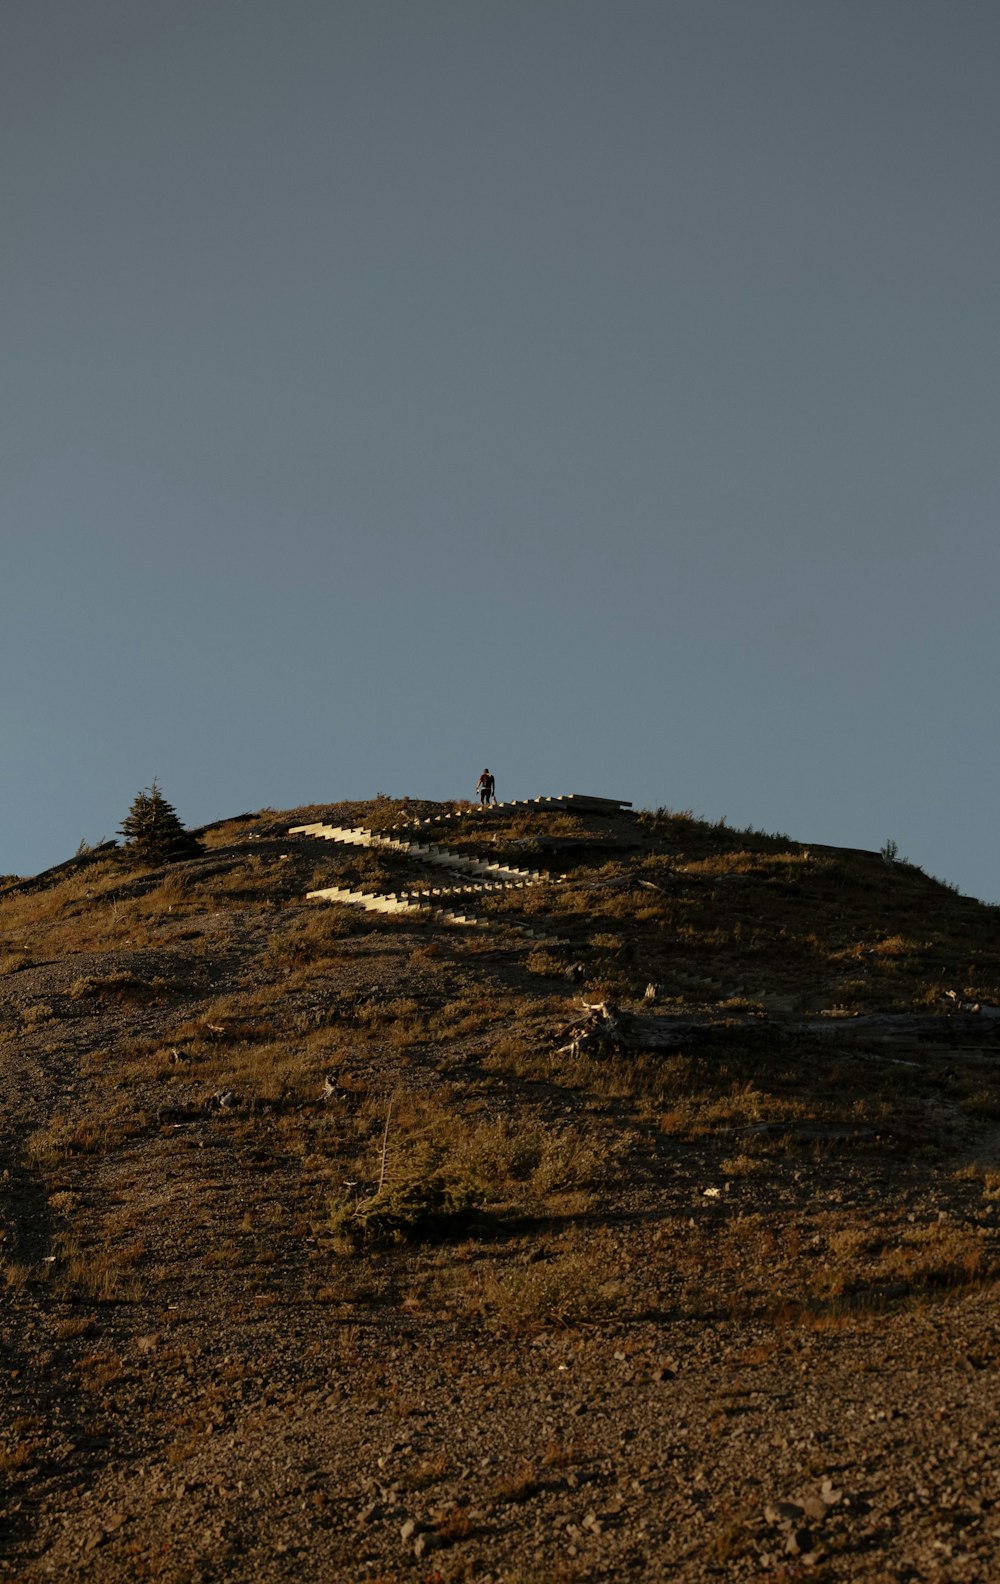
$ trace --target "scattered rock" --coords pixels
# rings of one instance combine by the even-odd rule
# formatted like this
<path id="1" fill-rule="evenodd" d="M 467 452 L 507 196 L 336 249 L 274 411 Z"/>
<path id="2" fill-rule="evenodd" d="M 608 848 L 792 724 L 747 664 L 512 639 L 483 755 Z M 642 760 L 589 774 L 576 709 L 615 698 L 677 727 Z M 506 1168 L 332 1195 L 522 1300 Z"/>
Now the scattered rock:
<path id="1" fill-rule="evenodd" d="M 767 1522 L 773 1524 L 785 1524 L 797 1522 L 803 1517 L 803 1508 L 799 1503 L 782 1501 L 765 1506 L 764 1515 Z"/>
<path id="2" fill-rule="evenodd" d="M 821 1522 L 826 1518 L 828 1509 L 825 1500 L 820 1496 L 807 1496 L 802 1499 L 801 1510 L 805 1517 L 814 1522 Z"/>
<path id="3" fill-rule="evenodd" d="M 799 1527 L 793 1530 L 789 1535 L 786 1542 L 786 1552 L 791 1555 L 801 1555 L 813 1551 L 814 1545 L 812 1533 L 809 1529 Z"/>

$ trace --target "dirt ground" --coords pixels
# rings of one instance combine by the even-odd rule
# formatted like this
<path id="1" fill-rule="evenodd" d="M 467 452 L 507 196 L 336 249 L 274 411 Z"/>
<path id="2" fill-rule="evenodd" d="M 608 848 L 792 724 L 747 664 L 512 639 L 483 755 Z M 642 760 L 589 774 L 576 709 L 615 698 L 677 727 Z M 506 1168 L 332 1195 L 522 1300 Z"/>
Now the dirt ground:
<path id="1" fill-rule="evenodd" d="M 814 1034 L 792 1015 L 661 989 L 663 1017 L 701 1015 L 713 1039 L 668 1053 L 559 1054 L 586 994 L 641 1008 L 648 962 L 638 894 L 607 917 L 532 907 L 532 923 L 551 919 L 550 961 L 516 931 L 519 902 L 479 933 L 315 909 L 302 896 L 340 857 L 280 834 L 296 812 L 217 831 L 204 860 L 135 882 L 102 865 L 0 903 L 0 1091 L 3 1317 L 0 1323 L 0 1575 L 11 1579 L 388 1581 L 931 1580 L 988 1584 L 1000 1572 L 1000 1466 L 996 1465 L 1000 1247 L 1000 1021 L 941 1018 L 929 1033 L 899 1021 L 874 1030 L 845 1016 Z M 591 874 L 628 876 L 637 852 L 597 826 L 577 838 Z M 964 957 L 995 951 L 996 923 L 989 909 L 969 924 Z M 668 974 L 734 973 L 693 946 Z M 788 992 L 785 950 L 773 973 L 764 988 Z M 397 1240 L 377 1215 L 393 1206 Z"/>

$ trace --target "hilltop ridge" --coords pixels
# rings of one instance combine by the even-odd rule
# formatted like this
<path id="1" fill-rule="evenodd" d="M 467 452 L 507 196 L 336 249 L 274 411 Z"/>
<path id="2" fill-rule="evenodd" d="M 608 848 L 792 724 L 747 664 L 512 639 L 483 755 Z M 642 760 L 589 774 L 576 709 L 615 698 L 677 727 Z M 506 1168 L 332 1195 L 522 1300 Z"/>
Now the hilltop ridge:
<path id="1" fill-rule="evenodd" d="M 0 893 L 0 1211 L 8 1310 L 0 1329 L 5 1499 L 0 1574 L 21 1579 L 409 1579 L 534 1581 L 755 1579 L 797 1566 L 825 1579 L 987 1578 L 995 1545 L 989 1448 L 995 1428 L 1000 1171 L 1000 913 L 880 854 L 814 846 L 661 810 L 523 804 L 491 811 L 382 799 L 247 814 L 201 828 L 202 855 L 158 868 L 130 869 L 110 845 Z M 329 896 L 396 899 L 390 913 Z M 368 831 L 367 844 L 315 831 Z"/>

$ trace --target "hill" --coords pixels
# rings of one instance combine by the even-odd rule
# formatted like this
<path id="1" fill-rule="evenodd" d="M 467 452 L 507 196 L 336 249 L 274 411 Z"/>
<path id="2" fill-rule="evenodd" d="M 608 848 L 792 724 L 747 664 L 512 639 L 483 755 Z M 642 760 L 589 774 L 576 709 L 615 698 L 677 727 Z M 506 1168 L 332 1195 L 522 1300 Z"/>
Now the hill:
<path id="1" fill-rule="evenodd" d="M 997 1415 L 1000 1158 L 1000 913 L 881 855 L 814 846 L 692 818 L 568 802 L 479 811 L 381 800 L 245 815 L 201 830 L 200 857 L 136 871 L 110 846 L 0 892 L 0 1113 L 3 1133 L 2 1576 L 19 1579 L 504 1581 L 992 1578 L 999 1520 L 992 1454 Z"/>

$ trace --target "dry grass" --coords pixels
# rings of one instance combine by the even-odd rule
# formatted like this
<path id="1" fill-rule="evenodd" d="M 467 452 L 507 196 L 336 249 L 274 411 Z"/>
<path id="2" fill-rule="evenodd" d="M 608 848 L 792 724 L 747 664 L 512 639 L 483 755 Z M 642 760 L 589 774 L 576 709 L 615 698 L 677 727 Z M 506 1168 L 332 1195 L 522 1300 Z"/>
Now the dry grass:
<path id="1" fill-rule="evenodd" d="M 983 1166 L 975 1163 L 962 1168 L 956 1173 L 956 1178 L 960 1181 L 967 1181 L 972 1180 L 981 1182 L 982 1186 L 983 1197 L 988 1200 L 993 1201 L 1000 1199 L 1000 1168 Z"/>
<path id="2" fill-rule="evenodd" d="M 3 1262 L 2 1268 L 2 1276 L 5 1287 L 14 1291 L 22 1291 L 36 1275 L 34 1268 L 25 1262 L 13 1260 Z"/>
<path id="3" fill-rule="evenodd" d="M 479 1301 L 488 1328 L 510 1334 L 531 1333 L 548 1327 L 564 1328 L 606 1316 L 615 1306 L 621 1292 L 620 1281 L 610 1273 L 606 1251 L 568 1243 L 536 1262 L 502 1269 L 491 1265 L 480 1276 Z"/>
<path id="4" fill-rule="evenodd" d="M 35 1027 L 52 1021 L 56 1018 L 57 1014 L 52 1006 L 46 1003 L 34 1003 L 23 1008 L 21 1015 L 23 1024 L 27 1027 Z"/>
<path id="5" fill-rule="evenodd" d="M 527 1459 L 522 1459 L 513 1472 L 499 1481 L 494 1492 L 495 1499 L 505 1502 L 518 1504 L 525 1501 L 537 1494 L 540 1488 L 538 1470 L 534 1463 Z"/>
<path id="6" fill-rule="evenodd" d="M 0 1472 L 9 1475 L 21 1472 L 31 1465 L 36 1455 L 36 1446 L 31 1441 L 20 1441 L 0 1444 Z"/>
<path id="7" fill-rule="evenodd" d="M 526 967 L 530 973 L 543 977 L 559 977 L 565 974 L 567 966 L 564 960 L 558 957 L 551 952 L 541 948 L 535 948 L 529 954 L 526 961 Z"/>
<path id="8" fill-rule="evenodd" d="M 0 979 L 34 966 L 34 962 L 26 950 L 21 950 L 9 945 L 0 956 Z"/>
<path id="9" fill-rule="evenodd" d="M 720 1169 L 724 1177 L 738 1179 L 759 1176 L 768 1172 L 769 1168 L 767 1161 L 757 1156 L 744 1152 L 737 1155 L 724 1158 L 720 1164 Z"/>
<path id="10" fill-rule="evenodd" d="M 567 1127 L 549 1128 L 533 1117 L 485 1119 L 452 1111 L 446 1092 L 432 1099 L 398 1092 L 390 1098 L 373 1098 L 353 1116 L 354 1157 L 344 1164 L 359 1186 L 356 1195 L 335 1197 L 331 1212 L 333 1232 L 346 1250 L 363 1243 L 410 1242 L 461 1235 L 516 1215 L 540 1215 L 551 1202 L 594 1185 L 608 1169 L 613 1154 L 606 1143 Z"/>
<path id="11" fill-rule="evenodd" d="M 45 1126 L 30 1133 L 25 1142 L 25 1158 L 35 1167 L 49 1169 L 81 1155 L 105 1155 L 123 1139 L 123 1129 L 109 1122 L 91 1118 L 56 1117 Z"/>
<path id="12" fill-rule="evenodd" d="M 175 999 L 178 993 L 188 988 L 186 982 L 155 974 L 148 978 L 128 972 L 119 972 L 101 976 L 86 975 L 79 978 L 70 986 L 70 997 L 74 1000 L 88 999 L 111 1000 L 119 1003 L 134 1002 L 145 1004 L 154 1001 L 167 1001 Z"/>
<path id="13" fill-rule="evenodd" d="M 273 816 L 273 811 L 263 810 L 258 813 L 227 821 L 203 833 L 200 838 L 205 849 L 209 851 L 221 848 L 228 848 L 238 842 L 247 841 L 269 823 L 268 816 Z"/>
<path id="14" fill-rule="evenodd" d="M 447 1453 L 443 1451 L 423 1458 L 413 1466 L 405 1469 L 400 1479 L 400 1483 L 405 1490 L 416 1491 L 427 1490 L 448 1477 L 451 1467 Z"/>
<path id="15" fill-rule="evenodd" d="M 61 1340 L 69 1341 L 96 1335 L 98 1330 L 96 1314 L 76 1315 L 57 1320 L 53 1324 L 54 1334 Z"/>
<path id="16" fill-rule="evenodd" d="M 711 1134 L 745 1128 L 757 1124 L 788 1126 L 807 1119 L 840 1120 L 837 1108 L 829 1102 L 824 1104 L 811 1097 L 783 1096 L 761 1088 L 754 1080 L 734 1082 L 726 1093 L 703 1091 L 680 1096 L 660 1118 L 660 1126 L 664 1132 L 683 1138 L 696 1138 Z"/>

